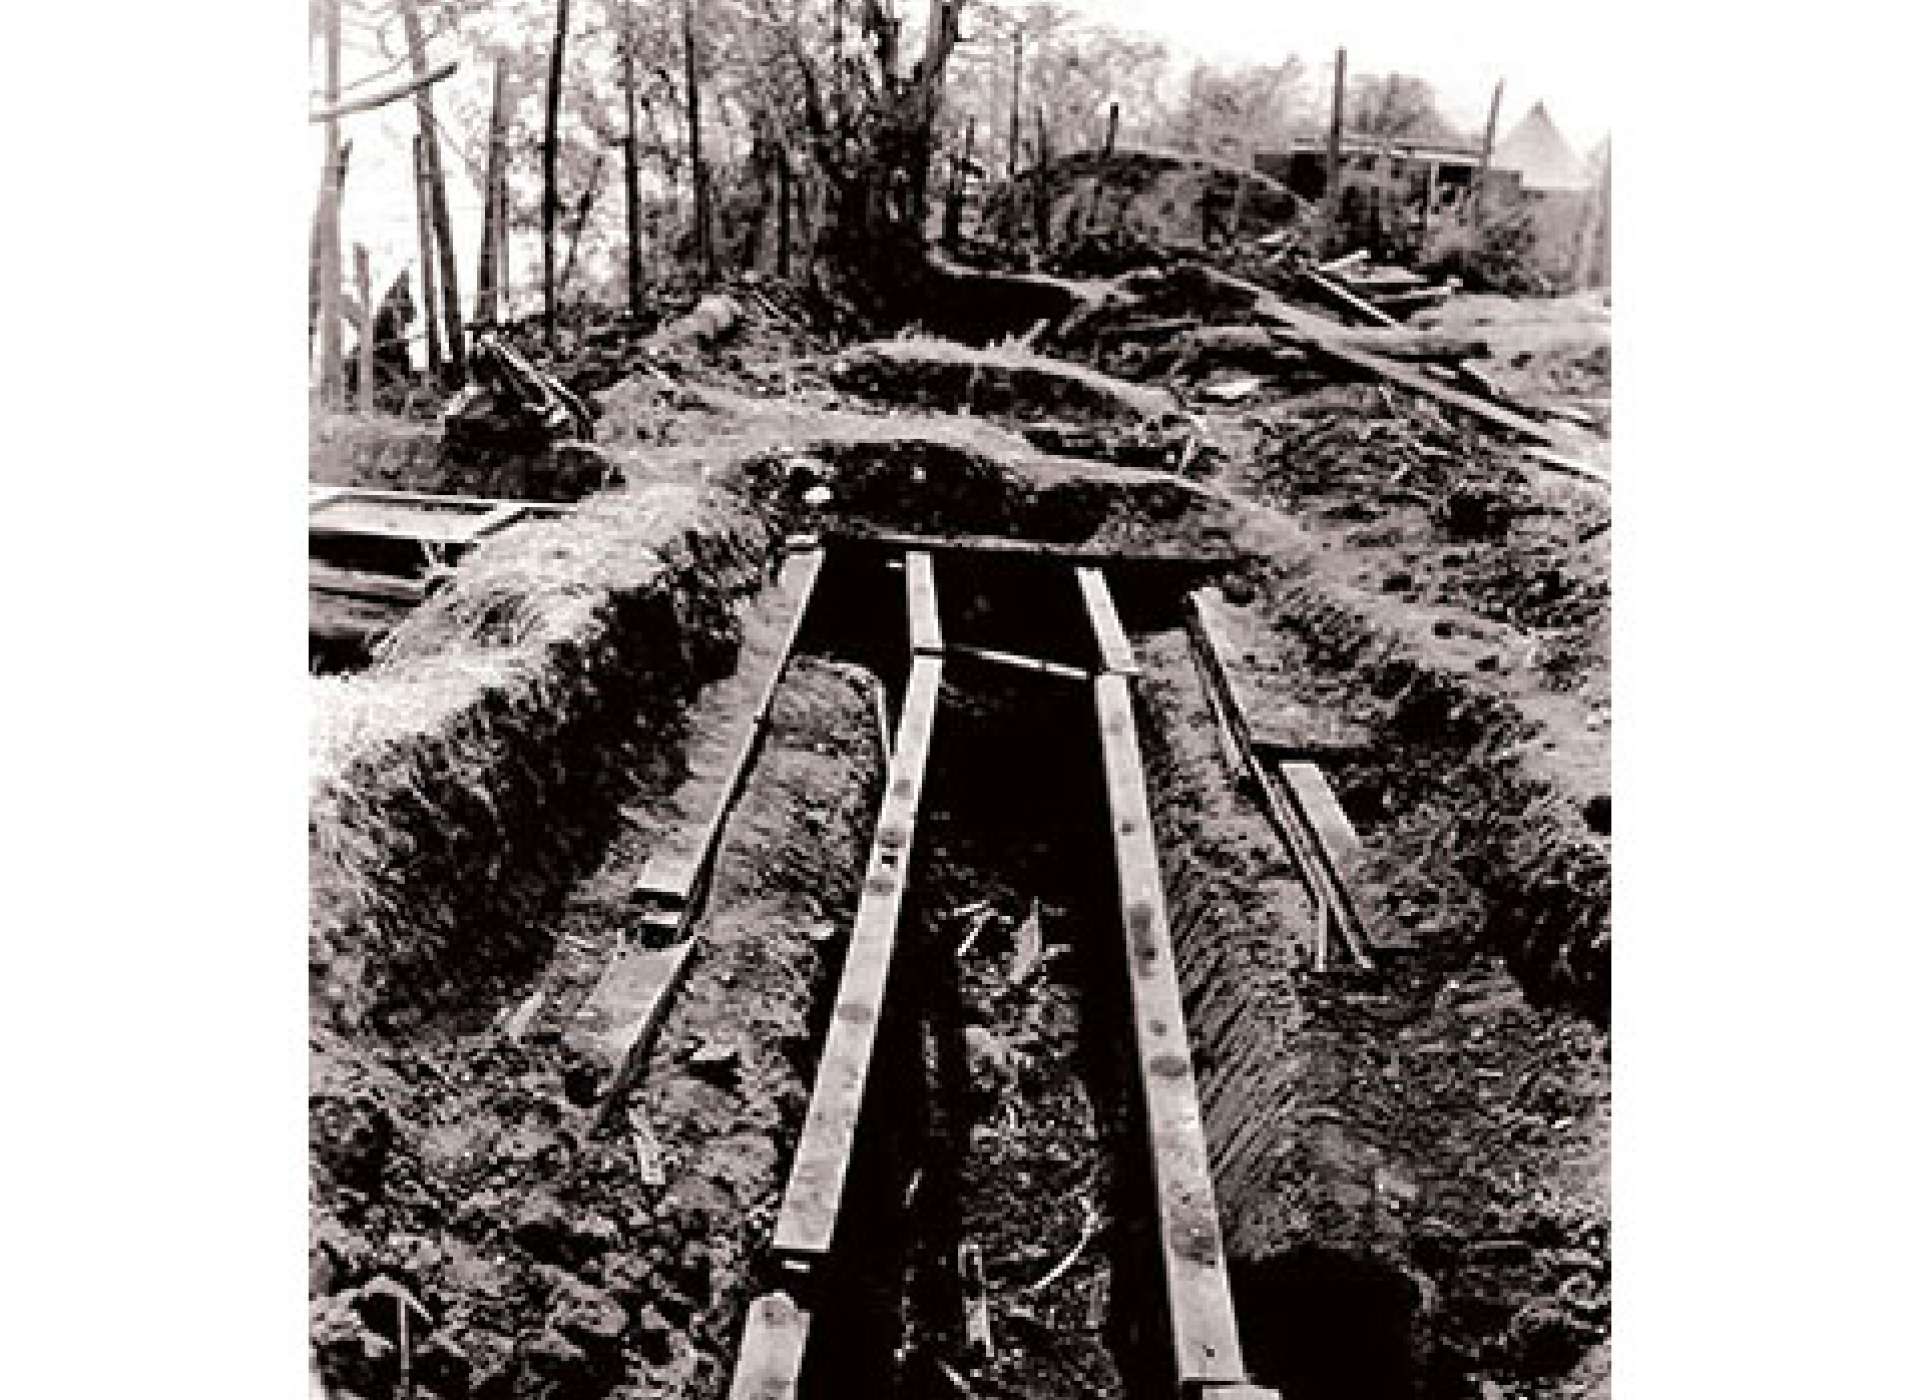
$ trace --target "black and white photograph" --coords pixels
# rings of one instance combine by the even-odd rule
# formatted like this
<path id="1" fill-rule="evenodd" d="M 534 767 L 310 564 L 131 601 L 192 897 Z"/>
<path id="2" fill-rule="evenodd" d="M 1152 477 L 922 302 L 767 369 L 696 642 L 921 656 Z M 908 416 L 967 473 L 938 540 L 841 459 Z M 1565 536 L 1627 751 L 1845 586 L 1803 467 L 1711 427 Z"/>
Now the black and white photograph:
<path id="1" fill-rule="evenodd" d="M 308 1380 L 314 1400 L 1066 1400 L 1572 1400 L 1611 1394 L 1611 88 L 1617 77 L 1546 37 L 1380 6 L 1238 15 L 1165 0 L 311 0 L 308 287 Z"/>

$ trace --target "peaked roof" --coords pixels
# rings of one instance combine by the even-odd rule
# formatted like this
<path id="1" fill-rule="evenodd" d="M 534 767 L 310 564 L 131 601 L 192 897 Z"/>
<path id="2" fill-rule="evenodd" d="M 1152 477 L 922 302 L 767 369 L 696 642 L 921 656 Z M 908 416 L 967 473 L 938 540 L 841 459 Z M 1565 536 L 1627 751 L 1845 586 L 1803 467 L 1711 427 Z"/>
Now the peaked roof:
<path id="1" fill-rule="evenodd" d="M 1519 172 L 1523 189 L 1538 190 L 1575 190 L 1587 188 L 1592 181 L 1584 163 L 1573 151 L 1547 114 L 1543 103 L 1537 102 L 1527 115 L 1493 150 L 1490 163 L 1494 168 Z"/>

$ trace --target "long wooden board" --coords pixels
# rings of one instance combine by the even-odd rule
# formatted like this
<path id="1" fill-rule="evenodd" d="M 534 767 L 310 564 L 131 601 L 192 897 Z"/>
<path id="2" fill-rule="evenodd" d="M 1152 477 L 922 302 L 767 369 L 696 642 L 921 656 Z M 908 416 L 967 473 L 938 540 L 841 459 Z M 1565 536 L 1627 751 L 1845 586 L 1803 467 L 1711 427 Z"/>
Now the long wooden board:
<path id="1" fill-rule="evenodd" d="M 806 1274 L 829 1259 L 837 1232 L 849 1167 L 875 1053 L 894 952 L 942 674 L 942 661 L 925 656 L 913 659 L 884 796 L 830 1026 L 774 1234 L 773 1249 L 786 1267 Z"/>
<path id="2" fill-rule="evenodd" d="M 811 1316 L 782 1291 L 758 1296 L 749 1307 L 728 1393 L 729 1400 L 797 1400 L 806 1345 L 811 1327 Z"/>
<path id="3" fill-rule="evenodd" d="M 1242 1382 L 1245 1374 L 1187 1034 L 1128 681 L 1123 675 L 1103 674 L 1093 681 L 1114 844 L 1137 1064 L 1145 1106 L 1159 1247 L 1165 1279 L 1175 1367 L 1173 1393 L 1187 1395 L 1199 1387 Z"/>
<path id="4" fill-rule="evenodd" d="M 1125 633 L 1102 571 L 1093 566 L 1080 566 L 1074 570 L 1082 601 L 1097 642 L 1103 671 L 1130 676 L 1140 673 L 1128 638 Z"/>
<path id="5" fill-rule="evenodd" d="M 914 655 L 939 655 L 943 648 L 943 636 L 935 587 L 931 556 L 925 550 L 911 550 L 904 556 L 908 599 L 910 645 Z"/>

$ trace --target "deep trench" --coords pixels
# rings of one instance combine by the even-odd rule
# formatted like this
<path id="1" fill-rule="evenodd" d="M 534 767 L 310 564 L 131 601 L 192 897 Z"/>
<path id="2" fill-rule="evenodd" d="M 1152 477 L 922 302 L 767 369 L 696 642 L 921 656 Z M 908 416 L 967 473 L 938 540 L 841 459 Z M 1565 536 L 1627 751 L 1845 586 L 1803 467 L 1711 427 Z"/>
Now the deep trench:
<path id="1" fill-rule="evenodd" d="M 838 1275 L 824 1286 L 805 1390 L 808 1395 L 953 1396 L 943 1365 L 997 1395 L 1157 1397 L 1164 1349 L 1149 1198 L 1131 1058 L 1113 867 L 1091 692 L 1084 681 L 1011 669 L 949 651 L 934 730 L 875 1082 L 853 1164 Z M 946 640 L 1087 667 L 1096 656 L 1069 570 L 1035 561 L 946 556 L 935 567 Z M 875 551 L 834 551 L 823 574 L 808 628 L 808 646 L 880 674 L 897 716 L 907 668 L 905 584 L 898 566 Z M 987 1284 L 993 1358 L 968 1353 L 958 1258 L 964 1242 L 979 1254 Z M 1033 972 L 1015 984 L 1016 928 L 1037 910 L 1045 952 Z M 1049 1279 L 1085 1233 L 1089 1241 L 1068 1269 Z"/>

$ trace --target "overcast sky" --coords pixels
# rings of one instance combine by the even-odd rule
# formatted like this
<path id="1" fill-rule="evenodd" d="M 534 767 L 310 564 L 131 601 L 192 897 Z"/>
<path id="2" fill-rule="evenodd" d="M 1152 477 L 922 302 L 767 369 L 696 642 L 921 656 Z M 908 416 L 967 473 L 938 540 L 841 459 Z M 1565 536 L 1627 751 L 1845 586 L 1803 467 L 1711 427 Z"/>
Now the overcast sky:
<path id="1" fill-rule="evenodd" d="M 1278 62 L 1294 51 L 1330 86 L 1334 50 L 1346 46 L 1349 73 L 1399 71 L 1423 77 L 1434 85 L 1446 114 L 1471 133 L 1482 130 L 1495 82 L 1506 78 L 1499 127 L 1503 135 L 1540 99 L 1577 153 L 1583 155 L 1610 132 L 1617 68 L 1609 7 L 1559 4 L 1537 0 L 1472 0 L 1451 4 L 1397 0 L 1317 0 L 1309 5 L 1278 0 L 1058 0 L 1061 4 L 1112 25 L 1162 38 L 1184 56 L 1231 64 Z M 1582 24 L 1576 17 L 1582 10 L 1595 17 Z"/>

